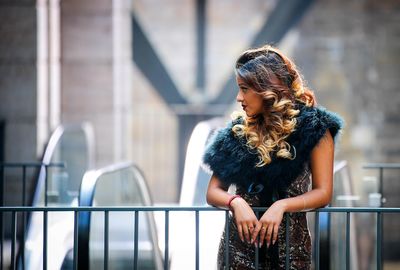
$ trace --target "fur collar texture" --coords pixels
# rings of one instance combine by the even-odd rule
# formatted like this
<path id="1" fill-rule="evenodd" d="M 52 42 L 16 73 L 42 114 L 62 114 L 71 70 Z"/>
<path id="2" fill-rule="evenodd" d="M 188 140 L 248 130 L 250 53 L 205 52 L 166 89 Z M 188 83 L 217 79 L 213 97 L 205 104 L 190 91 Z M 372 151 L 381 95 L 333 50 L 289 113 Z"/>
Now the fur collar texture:
<path id="1" fill-rule="evenodd" d="M 305 167 L 310 161 L 311 150 L 316 146 L 328 129 L 335 141 L 338 133 L 343 125 L 343 120 L 336 114 L 327 110 L 322 107 L 308 107 L 304 105 L 299 105 L 300 112 L 297 118 L 296 130 L 288 137 L 287 142 L 296 149 L 296 154 L 295 159 L 291 160 L 282 158 L 273 157 L 271 163 L 261 167 L 254 166 L 258 161 L 258 154 L 255 149 L 250 149 L 246 144 L 245 138 L 239 138 L 234 135 L 231 129 L 234 125 L 244 121 L 240 118 L 231 122 L 224 128 L 215 133 L 209 141 L 203 159 L 205 165 L 226 185 L 235 184 L 247 190 L 251 183 L 262 184 L 265 190 L 270 190 L 263 196 L 272 197 L 272 190 L 278 193 L 281 198 L 286 196 L 286 191 L 290 184 L 304 171 Z M 272 198 L 264 198 L 267 204 L 271 203 Z"/>

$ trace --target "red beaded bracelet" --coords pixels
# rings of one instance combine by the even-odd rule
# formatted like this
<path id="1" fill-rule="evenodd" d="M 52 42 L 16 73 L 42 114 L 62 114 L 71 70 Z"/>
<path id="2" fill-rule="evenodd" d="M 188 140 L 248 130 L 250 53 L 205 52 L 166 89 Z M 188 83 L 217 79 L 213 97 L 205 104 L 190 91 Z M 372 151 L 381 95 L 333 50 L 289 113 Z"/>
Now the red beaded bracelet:
<path id="1" fill-rule="evenodd" d="M 241 198 L 241 196 L 239 195 L 232 195 L 227 204 L 227 207 L 231 210 L 232 210 L 231 205 L 232 201 L 237 198 Z"/>

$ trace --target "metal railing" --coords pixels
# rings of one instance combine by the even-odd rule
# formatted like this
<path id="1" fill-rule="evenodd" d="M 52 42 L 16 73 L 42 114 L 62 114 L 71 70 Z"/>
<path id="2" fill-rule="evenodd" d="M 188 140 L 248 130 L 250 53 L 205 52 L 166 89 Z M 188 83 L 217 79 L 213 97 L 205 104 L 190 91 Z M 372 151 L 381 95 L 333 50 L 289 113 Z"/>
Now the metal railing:
<path id="1" fill-rule="evenodd" d="M 391 170 L 395 169 L 399 170 L 400 168 L 400 163 L 368 163 L 363 166 L 364 169 L 374 170 L 378 170 L 379 174 L 378 183 L 378 191 L 381 195 L 381 203 L 382 205 L 385 203 L 386 199 L 384 198 L 384 194 L 383 181 L 384 177 L 383 174 L 385 169 L 387 170 Z"/>
<path id="2" fill-rule="evenodd" d="M 4 193 L 5 175 L 5 171 L 7 168 L 22 169 L 22 196 L 21 201 L 22 199 L 22 205 L 25 206 L 28 204 L 26 197 L 26 193 L 27 169 L 31 168 L 43 170 L 45 171 L 44 178 L 47 183 L 47 172 L 49 168 L 57 167 L 60 168 L 65 168 L 65 163 L 54 163 L 32 162 L 27 162 L 25 163 L 0 163 L 0 190 L 1 198 L 0 200 L 1 206 L 4 206 Z M 47 184 L 46 182 L 45 187 L 47 193 Z M 47 206 L 47 201 L 46 204 Z"/>
<path id="3" fill-rule="evenodd" d="M 196 237 L 195 245 L 196 249 L 196 260 L 193 268 L 197 270 L 200 264 L 199 255 L 200 236 L 199 234 L 200 212 L 213 211 L 225 211 L 226 221 L 229 217 L 229 211 L 210 207 L 149 207 L 0 207 L 0 213 L 10 212 L 12 216 L 12 230 L 11 269 L 16 269 L 16 258 L 15 254 L 16 246 L 16 241 L 17 213 L 43 212 L 43 243 L 42 250 L 43 270 L 49 269 L 47 267 L 48 252 L 47 245 L 49 240 L 47 237 L 47 230 L 48 216 L 49 212 L 74 212 L 74 222 L 73 269 L 80 269 L 78 263 L 78 249 L 79 245 L 78 238 L 78 221 L 80 212 L 104 212 L 104 224 L 105 228 L 104 233 L 104 269 L 108 269 L 109 254 L 108 235 L 109 212 L 132 212 L 132 218 L 135 222 L 134 229 L 134 253 L 132 254 L 134 263 L 134 269 L 138 269 L 138 234 L 139 212 L 148 212 L 161 211 L 165 213 L 165 233 L 164 270 L 169 269 L 168 259 L 169 255 L 169 213 L 179 211 L 194 212 L 196 219 L 195 231 Z M 376 213 L 377 217 L 376 242 L 377 270 L 382 269 L 382 218 L 384 213 L 400 213 L 400 208 L 348 208 L 328 207 L 309 211 L 315 212 L 316 218 L 314 243 L 316 252 L 315 257 L 316 264 L 314 269 L 320 269 L 319 260 L 319 230 L 318 215 L 323 212 L 334 213 L 346 213 L 346 269 L 350 269 L 350 235 L 351 213 Z M 290 259 L 289 254 L 290 244 L 289 231 L 286 229 L 286 265 L 286 269 L 290 269 Z M 229 255 L 228 248 L 226 248 L 225 258 L 228 270 Z M 253 209 L 257 212 L 265 211 L 266 208 L 257 207 Z M 288 228 L 290 219 L 286 217 L 286 228 Z M 255 260 L 256 269 L 258 269 L 258 261 Z M 259 248 L 255 247 L 257 256 Z M 224 245 L 228 245 L 228 237 Z M 229 230 L 228 222 L 225 229 Z"/>
<path id="4" fill-rule="evenodd" d="M 132 242 L 132 254 L 134 269 L 138 269 L 138 259 L 141 255 L 138 240 L 139 234 L 139 214 L 143 212 L 154 214 L 154 212 L 164 212 L 165 220 L 165 226 L 164 231 L 165 235 L 163 252 L 164 256 L 163 269 L 169 269 L 169 262 L 171 247 L 169 243 L 171 233 L 167 233 L 171 230 L 170 212 L 191 212 L 195 214 L 195 247 L 196 251 L 193 269 L 199 269 L 201 262 L 199 249 L 200 241 L 200 234 L 199 225 L 201 212 L 224 211 L 210 207 L 156 207 L 140 206 L 130 207 L 110 206 L 106 203 L 106 207 L 91 207 L 92 201 L 82 207 L 53 207 L 0 207 L 0 214 L 1 248 L 0 261 L 1 269 L 3 269 L 3 224 L 5 213 L 11 214 L 11 230 L 12 234 L 10 255 L 11 269 L 25 269 L 24 249 L 25 241 L 26 217 L 35 212 L 39 213 L 43 223 L 39 228 L 43 227 L 40 237 L 44 239 L 41 245 L 43 258 L 43 269 L 48 269 L 47 260 L 49 237 L 49 212 L 63 212 L 70 213 L 71 219 L 70 227 L 73 232 L 73 269 L 84 269 L 80 261 L 83 257 L 81 252 L 82 246 L 89 250 L 89 245 L 80 239 L 80 235 L 85 234 L 84 238 L 88 239 L 88 231 L 81 226 L 86 214 L 96 212 L 102 212 L 104 216 L 103 224 L 104 228 L 104 269 L 108 269 L 110 262 L 110 239 L 109 234 L 112 229 L 110 222 L 110 213 L 115 212 L 125 212 L 129 215 L 132 211 L 133 230 L 134 234 Z M 329 217 L 332 212 L 345 214 L 346 244 L 346 252 L 345 261 L 346 269 L 350 269 L 351 262 L 350 255 L 354 256 L 350 249 L 350 235 L 355 235 L 350 225 L 354 226 L 351 220 L 351 213 L 376 213 L 376 233 L 375 252 L 377 264 L 376 269 L 382 269 L 382 252 L 383 234 L 382 230 L 383 218 L 383 213 L 400 213 L 400 208 L 345 208 L 329 207 L 310 211 L 315 213 L 315 225 L 313 237 L 313 255 L 316 269 L 325 264 L 322 252 L 326 252 L 326 245 L 324 241 L 326 234 L 323 224 L 323 215 Z M 28 204 L 25 196 L 27 168 L 32 167 L 37 167 L 44 171 L 44 194 L 47 194 L 47 168 L 52 167 L 64 167 L 63 163 L 46 164 L 42 163 L 10 163 L 8 164 L 0 164 L 0 182 L 2 192 L 4 183 L 4 169 L 9 167 L 18 169 L 22 169 L 22 182 L 23 186 L 22 199 L 23 205 Z M 127 163 L 91 172 L 95 177 L 87 177 L 92 187 L 80 190 L 93 192 L 98 178 L 111 172 L 132 167 L 131 163 Z M 364 167 L 370 169 L 377 168 L 380 172 L 380 182 L 382 182 L 384 169 L 400 169 L 400 164 L 370 164 Z M 258 249 L 255 250 L 256 258 L 254 264 L 258 270 Z M 88 198 L 93 199 L 93 194 L 86 196 L 82 193 L 79 199 Z M 23 231 L 18 239 L 18 227 L 22 225 Z M 288 232 L 286 235 L 287 247 L 291 246 Z M 257 212 L 265 211 L 265 208 L 253 208 Z M 228 248 L 224 259 L 229 262 Z M 229 212 L 225 210 L 225 220 L 229 218 Z M 47 196 L 44 196 L 44 205 L 47 206 Z M 288 268 L 290 263 L 290 257 L 286 257 Z M 17 261 L 19 251 L 22 258 Z M 142 226 L 144 221 L 141 216 L 140 221 Z M 227 224 L 225 230 L 229 230 Z M 2 195 L 1 201 L 4 206 Z M 291 220 L 286 218 L 287 223 Z M 85 225 L 89 229 L 88 224 Z"/>
<path id="5" fill-rule="evenodd" d="M 5 181 L 5 174 L 7 169 L 20 170 L 22 174 L 21 181 L 22 188 L 21 201 L 21 206 L 26 206 L 31 204 L 30 199 L 32 198 L 27 199 L 27 175 L 28 169 L 32 169 L 37 170 L 34 174 L 39 174 L 42 170 L 44 173 L 44 180 L 45 194 L 47 194 L 47 176 L 49 168 L 64 168 L 66 164 L 62 163 L 53 163 L 31 162 L 27 162 L 23 163 L 0 163 L 0 207 L 5 205 L 4 191 Z M 0 217 L 0 269 L 3 269 L 4 264 L 4 260 L 3 256 L 4 252 L 4 225 L 3 212 L 1 212 Z M 24 256 L 25 233 L 27 227 L 27 223 L 29 223 L 29 217 L 25 211 L 22 215 L 22 224 L 23 230 L 21 242 L 21 255 Z M 12 216 L 12 229 L 14 226 L 16 231 L 17 229 L 15 222 L 16 216 L 14 217 L 15 212 Z M 47 205 L 47 196 L 45 196 L 45 205 Z M 11 250 L 15 253 L 15 249 Z M 17 232 L 14 236 L 17 237 Z"/>

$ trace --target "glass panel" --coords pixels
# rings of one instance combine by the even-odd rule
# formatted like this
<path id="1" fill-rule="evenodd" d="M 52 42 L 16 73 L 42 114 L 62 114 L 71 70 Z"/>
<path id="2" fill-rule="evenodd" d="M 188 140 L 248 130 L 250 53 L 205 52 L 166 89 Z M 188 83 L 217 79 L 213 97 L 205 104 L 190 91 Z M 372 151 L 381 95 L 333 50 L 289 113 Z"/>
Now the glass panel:
<path id="1" fill-rule="evenodd" d="M 70 205 L 73 199 L 77 198 L 83 175 L 88 170 L 90 162 L 89 152 L 90 152 L 86 134 L 83 128 L 65 128 L 62 134 L 50 155 L 50 163 L 65 163 L 66 168 L 50 167 L 48 169 L 48 193 L 48 205 L 57 206 Z M 39 205 L 44 205 L 44 182 L 41 187 Z"/>
<path id="2" fill-rule="evenodd" d="M 93 206 L 142 206 L 146 205 L 144 197 L 147 193 L 142 188 L 132 168 L 128 168 L 100 176 L 95 187 Z M 109 212 L 109 263 L 108 265 L 110 269 L 133 269 L 134 241 L 134 212 Z M 138 269 L 157 269 L 155 255 L 155 248 L 156 242 L 152 240 L 151 212 L 139 212 L 138 253 Z M 102 269 L 104 265 L 104 213 L 98 212 L 91 212 L 89 247 L 90 251 L 90 269 Z"/>

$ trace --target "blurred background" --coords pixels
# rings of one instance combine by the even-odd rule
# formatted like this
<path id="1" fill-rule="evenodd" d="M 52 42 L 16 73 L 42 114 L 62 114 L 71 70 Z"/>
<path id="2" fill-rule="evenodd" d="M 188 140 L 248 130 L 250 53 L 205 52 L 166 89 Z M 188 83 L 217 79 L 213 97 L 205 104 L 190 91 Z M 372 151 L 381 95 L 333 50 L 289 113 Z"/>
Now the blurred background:
<path id="1" fill-rule="evenodd" d="M 317 1 L 205 0 L 0 0 L 0 162 L 22 162 L 39 160 L 51 133 L 58 125 L 87 122 L 93 125 L 96 144 L 94 156 L 97 167 L 124 160 L 131 160 L 144 172 L 154 203 L 177 203 L 182 182 L 185 154 L 190 135 L 197 122 L 215 117 L 224 117 L 227 121 L 231 112 L 240 108 L 234 103 L 237 89 L 234 83 L 233 68 L 237 56 L 245 49 L 267 43 L 274 44 L 294 60 L 309 86 L 315 93 L 319 104 L 338 113 L 345 119 L 346 125 L 338 145 L 335 159 L 348 161 L 355 191 L 361 204 L 368 201 L 367 193 L 378 188 L 378 171 L 362 169 L 366 163 L 400 163 L 400 90 L 400 0 L 321 0 Z M 391 261 L 400 260 L 400 219 L 392 217 L 384 219 L 385 243 L 385 260 Z M 398 207 L 400 202 L 399 170 L 387 170 L 384 176 L 383 194 L 386 206 Z M 5 201 L 12 205 L 21 188 L 18 181 L 6 181 Z"/>

